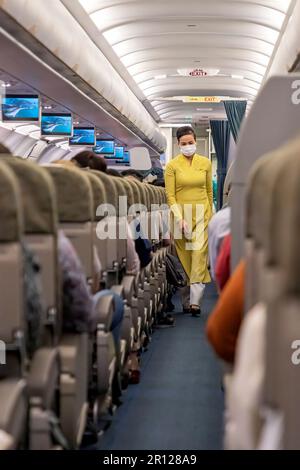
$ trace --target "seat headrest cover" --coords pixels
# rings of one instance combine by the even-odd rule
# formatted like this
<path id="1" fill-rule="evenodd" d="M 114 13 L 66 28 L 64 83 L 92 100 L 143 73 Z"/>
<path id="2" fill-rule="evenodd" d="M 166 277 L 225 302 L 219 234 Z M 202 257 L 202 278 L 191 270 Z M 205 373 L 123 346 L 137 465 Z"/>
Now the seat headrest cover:
<path id="1" fill-rule="evenodd" d="M 17 178 L 20 186 L 24 219 L 24 231 L 28 234 L 52 234 L 57 232 L 58 217 L 55 188 L 53 182 L 46 170 L 34 163 L 16 157 L 12 157 L 4 160 L 6 164 L 10 166 Z"/>
<path id="2" fill-rule="evenodd" d="M 116 187 L 112 178 L 112 177 L 102 172 L 95 170 L 90 170 L 90 172 L 99 178 L 103 184 L 105 189 L 106 197 L 106 203 L 110 204 L 117 209 L 118 199 L 117 194 Z"/>
<path id="3" fill-rule="evenodd" d="M 133 203 L 135 204 L 139 204 L 140 202 L 140 191 L 138 186 L 133 178 L 125 178 L 125 179 L 130 185 L 132 189 L 133 197 Z"/>
<path id="4" fill-rule="evenodd" d="M 78 169 L 59 165 L 52 165 L 45 167 L 53 179 L 56 190 L 58 207 L 59 219 L 60 223 L 82 223 L 95 220 L 92 190 L 90 182 L 88 178 L 83 172 Z"/>
<path id="5" fill-rule="evenodd" d="M 126 190 L 121 177 L 111 176 L 112 179 L 115 186 L 118 197 L 117 198 L 117 214 L 120 216 L 126 216 L 127 214 L 127 205 L 123 207 L 123 206 L 124 205 L 120 206 L 119 201 L 119 197 L 121 196 L 125 196 L 127 195 Z"/>
<path id="6" fill-rule="evenodd" d="M 292 142 L 281 149 L 281 160 L 283 164 L 274 184 L 272 203 L 272 221 L 270 250 L 274 258 L 279 264 L 287 276 L 287 286 L 290 291 L 299 294 L 300 292 L 300 252 L 299 248 L 300 230 L 300 208 L 299 204 L 300 190 L 300 139 L 297 139 Z"/>
<path id="7" fill-rule="evenodd" d="M 260 211 L 260 206 L 256 208 L 257 197 L 256 190 L 256 184 L 259 184 L 259 180 L 262 179 L 261 171 L 263 168 L 266 161 L 272 157 L 266 156 L 268 157 L 262 157 L 255 162 L 249 174 L 246 189 L 246 236 L 253 238 L 255 238 L 256 232 L 256 222 L 258 217 L 257 210 Z"/>
<path id="8" fill-rule="evenodd" d="M 142 183 L 137 181 L 136 183 L 139 189 L 140 193 L 140 203 L 146 207 L 147 209 L 148 207 L 148 193 L 145 187 L 145 183 Z"/>
<path id="9" fill-rule="evenodd" d="M 0 242 L 15 242 L 20 240 L 22 232 L 23 226 L 20 189 L 16 177 L 10 168 L 0 161 L 0 221 L 1 219 L 0 228 Z"/>
<path id="10" fill-rule="evenodd" d="M 85 173 L 87 176 L 91 184 L 92 191 L 94 203 L 94 208 L 95 214 L 96 214 L 98 206 L 102 204 L 106 203 L 106 192 L 105 187 L 102 181 L 94 174 L 93 175 L 91 171 L 86 171 Z M 98 220 L 102 218 L 95 215 L 97 221 Z"/>

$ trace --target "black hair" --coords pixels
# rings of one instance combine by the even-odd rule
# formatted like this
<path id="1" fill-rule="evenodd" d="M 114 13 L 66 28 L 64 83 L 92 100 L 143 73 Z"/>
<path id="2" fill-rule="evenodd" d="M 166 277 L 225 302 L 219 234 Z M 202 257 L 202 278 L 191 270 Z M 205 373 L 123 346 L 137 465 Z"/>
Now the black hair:
<path id="1" fill-rule="evenodd" d="M 103 172 L 107 172 L 107 164 L 104 158 L 100 156 L 93 154 L 89 161 L 89 167 L 92 169 L 97 170 Z"/>
<path id="2" fill-rule="evenodd" d="M 119 172 L 117 170 L 110 168 L 108 168 L 106 173 L 109 175 L 117 177 L 123 177 L 123 175 Z"/>
<path id="3" fill-rule="evenodd" d="M 179 128 L 178 128 L 176 133 L 177 141 L 179 142 L 181 137 L 185 136 L 186 135 L 193 135 L 193 136 L 196 141 L 196 134 L 193 128 L 189 126 L 183 126 Z"/>
<path id="4" fill-rule="evenodd" d="M 77 163 L 79 167 L 84 168 L 90 167 L 90 161 L 94 155 L 93 152 L 89 151 L 82 151 L 73 157 L 71 160 L 72 161 Z"/>

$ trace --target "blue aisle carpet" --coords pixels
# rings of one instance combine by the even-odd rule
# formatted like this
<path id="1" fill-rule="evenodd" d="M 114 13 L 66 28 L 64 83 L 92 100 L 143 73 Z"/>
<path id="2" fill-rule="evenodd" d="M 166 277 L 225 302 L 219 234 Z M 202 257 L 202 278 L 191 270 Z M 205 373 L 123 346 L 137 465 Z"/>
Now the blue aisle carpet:
<path id="1" fill-rule="evenodd" d="M 221 389 L 221 372 L 219 364 L 206 340 L 205 333 L 205 323 L 216 301 L 216 295 L 213 285 L 208 285 L 205 294 L 201 318 L 196 318 L 182 314 L 179 300 L 176 296 L 173 301 L 176 305 L 175 313 L 176 323 L 175 327 L 155 330 L 148 351 L 142 355 L 142 372 L 140 385 L 130 385 L 123 398 L 123 405 L 117 410 L 113 423 L 101 439 L 96 448 L 106 450 L 187 450 L 222 449 L 223 423 L 223 393 Z"/>

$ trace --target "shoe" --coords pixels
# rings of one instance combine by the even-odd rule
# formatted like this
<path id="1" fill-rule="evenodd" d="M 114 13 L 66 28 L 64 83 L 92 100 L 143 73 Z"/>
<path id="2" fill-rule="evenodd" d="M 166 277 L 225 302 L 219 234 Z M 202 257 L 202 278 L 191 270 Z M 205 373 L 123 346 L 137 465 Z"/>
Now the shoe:
<path id="1" fill-rule="evenodd" d="M 174 311 L 175 307 L 175 306 L 171 301 L 167 303 L 166 309 L 169 313 L 170 312 Z"/>
<path id="2" fill-rule="evenodd" d="M 201 314 L 201 309 L 199 308 L 190 308 L 190 312 L 192 315 L 192 317 L 199 317 Z"/>
<path id="3" fill-rule="evenodd" d="M 190 314 L 191 312 L 191 311 L 190 307 L 183 307 L 183 314 Z"/>
<path id="4" fill-rule="evenodd" d="M 158 320 L 157 325 L 160 326 L 173 326 L 175 321 L 173 316 L 169 314 L 165 314 L 167 315 L 164 315 Z"/>
<path id="5" fill-rule="evenodd" d="M 129 383 L 132 384 L 139 384 L 140 382 L 140 376 L 141 374 L 139 370 L 132 370 L 130 373 Z"/>

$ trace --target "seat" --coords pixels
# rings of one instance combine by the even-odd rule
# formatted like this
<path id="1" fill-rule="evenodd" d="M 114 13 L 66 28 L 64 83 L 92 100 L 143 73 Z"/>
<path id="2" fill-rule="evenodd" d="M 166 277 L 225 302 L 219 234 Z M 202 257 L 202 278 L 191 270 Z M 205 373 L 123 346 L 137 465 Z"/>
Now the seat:
<path id="1" fill-rule="evenodd" d="M 140 273 L 136 276 L 125 276 L 122 280 L 122 285 L 124 289 L 124 294 L 128 304 L 131 308 L 132 320 L 134 331 L 134 337 L 137 342 L 142 335 L 142 323 L 144 328 L 146 319 L 143 284 L 142 274 Z M 133 200 L 128 209 L 128 222 L 131 227 L 135 227 L 135 223 L 140 212 L 140 192 L 139 187 L 135 180 L 131 178 L 124 178 L 131 187 Z"/>
<path id="2" fill-rule="evenodd" d="M 92 342 L 88 344 L 88 338 L 87 334 L 75 335 L 65 334 L 60 348 L 65 360 L 63 364 L 67 372 L 71 372 L 80 385 L 81 406 L 78 406 L 78 398 L 74 392 L 73 396 L 66 393 L 65 398 L 64 409 L 70 411 L 76 405 L 77 416 L 75 415 L 77 426 L 77 433 L 74 433 L 74 427 L 70 421 L 65 420 L 65 425 L 68 426 L 68 434 L 72 436 L 72 443 L 78 445 L 81 439 L 84 428 L 87 409 L 87 399 L 88 377 L 91 381 L 90 388 L 97 390 L 93 395 L 94 401 L 91 405 L 96 409 L 104 410 L 102 404 L 107 400 L 110 404 L 111 396 L 111 387 L 116 365 L 116 354 L 110 329 L 111 323 L 112 299 L 95 298 L 94 309 L 96 329 L 92 336 Z M 53 165 L 46 167 L 53 179 L 56 188 L 58 200 L 60 226 L 74 245 L 83 267 L 89 284 L 94 285 L 94 276 L 93 261 L 95 236 L 93 228 L 96 218 L 92 188 L 90 179 L 84 171 L 74 168 Z M 64 391 L 72 387 L 75 392 L 76 380 L 71 385 L 67 376 Z M 88 365 L 92 363 L 97 372 L 95 375 L 91 374 Z M 93 349 L 97 351 L 92 360 Z M 81 350 L 83 355 L 75 357 Z"/>
<path id="3" fill-rule="evenodd" d="M 83 266 L 88 282 L 92 285 L 93 273 L 93 241 L 92 222 L 93 212 L 92 191 L 87 177 L 79 170 L 58 165 L 45 166 L 51 177 L 56 190 L 58 209 L 59 227 L 63 230 L 74 246 Z M 61 362 L 60 389 L 60 415 L 62 429 L 71 446 L 76 449 L 80 445 L 85 427 L 88 409 L 88 380 L 89 346 L 87 333 L 77 334 L 64 333 L 59 343 L 59 347 Z"/>
<path id="4" fill-rule="evenodd" d="M 44 329 L 41 347 L 35 352 L 30 365 L 29 373 L 27 377 L 28 393 L 30 398 L 29 421 L 29 449 L 51 449 L 53 445 L 51 433 L 50 420 L 53 414 L 58 416 L 59 410 L 54 405 L 54 399 L 59 383 L 60 365 L 57 345 L 61 332 L 61 321 L 60 290 L 58 270 L 57 237 L 57 210 L 54 186 L 51 179 L 45 170 L 32 163 L 12 156 L 3 160 L 13 171 L 19 183 L 22 199 L 22 205 L 24 220 L 24 230 L 26 245 L 37 255 L 41 270 L 41 279 L 43 298 L 45 307 L 42 322 Z"/>
<path id="5" fill-rule="evenodd" d="M 118 357 L 120 357 L 120 368 L 121 368 L 125 359 L 129 353 L 131 349 L 132 341 L 131 337 L 132 335 L 131 330 L 132 326 L 131 315 L 131 311 L 124 300 L 124 314 L 121 331 L 122 331 L 121 338 L 121 343 L 119 348 L 116 352 Z M 95 212 L 97 215 L 97 208 L 106 203 L 106 195 L 105 188 L 101 180 L 94 174 L 90 170 L 85 173 L 88 177 L 92 186 L 93 195 Z M 106 249 L 105 244 L 105 240 L 101 240 L 96 237 L 96 245 L 98 250 L 98 254 L 101 261 L 103 260 L 102 251 Z M 94 229 L 96 233 L 97 227 L 97 223 L 102 220 L 103 216 L 96 216 L 94 223 Z M 119 293 L 122 297 L 123 291 Z M 97 290 L 99 290 L 99 285 Z"/>
<path id="6" fill-rule="evenodd" d="M 117 194 L 117 233 L 117 258 L 119 274 L 118 279 L 119 281 L 124 274 L 126 267 L 127 245 L 126 238 L 127 240 L 127 193 L 121 177 L 117 177 L 111 176 L 114 183 Z"/>
<path id="7" fill-rule="evenodd" d="M 103 216 L 96 214 L 100 212 L 101 205 L 106 203 L 106 191 L 103 182 L 94 174 L 90 171 L 88 169 L 85 173 L 89 179 L 91 185 L 93 197 L 94 213 L 93 230 L 96 235 L 94 239 L 95 247 L 101 263 L 101 271 L 100 282 L 105 285 L 105 277 L 103 274 L 107 267 L 107 262 L 106 255 L 107 257 L 106 240 L 101 239 L 97 235 L 97 224 L 103 220 Z M 100 286 L 94 286 L 94 291 L 98 291 Z M 96 273 L 95 273 L 96 282 L 98 282 Z"/>
<path id="8" fill-rule="evenodd" d="M 16 179 L 13 173 L 6 165 L 0 162 L 0 219 L 6 223 L 0 223 L 0 337 L 6 349 L 5 354 L 5 363 L 0 365 L 0 448 L 7 449 L 18 448 L 24 446 L 24 437 L 26 436 L 28 401 L 25 381 L 21 378 L 25 365 L 25 347 L 23 301 L 23 259 L 21 245 L 21 240 L 23 228 L 20 190 Z"/>
<path id="9" fill-rule="evenodd" d="M 22 379 L 12 379 L 7 378 L 0 381 L 0 450 L 10 450 L 26 446 L 26 433 L 27 417 L 28 399 L 26 391 L 26 382 Z"/>
<path id="10" fill-rule="evenodd" d="M 45 315 L 43 322 L 45 329 L 44 345 L 52 345 L 56 343 L 60 334 L 61 324 L 60 312 L 61 306 L 60 281 L 59 277 L 57 243 L 57 231 L 58 227 L 57 204 L 55 190 L 52 180 L 45 170 L 37 165 L 19 158 L 10 157 L 3 160 L 11 168 L 18 179 L 22 196 L 22 202 L 24 217 L 24 230 L 26 243 L 32 250 L 36 254 L 41 265 L 41 278 L 44 302 L 45 304 Z"/>
<path id="11" fill-rule="evenodd" d="M 299 157 L 300 139 L 296 140 L 267 155 L 257 162 L 252 172 L 252 176 L 247 195 L 247 220 L 252 222 L 247 224 L 247 235 L 253 235 L 252 257 L 248 257 L 247 269 L 259 280 L 260 286 L 255 287 L 256 299 L 250 299 L 250 305 L 262 300 L 267 306 L 265 365 L 263 400 L 265 405 L 282 413 L 284 418 L 283 449 L 298 449 L 300 444 L 298 437 L 299 415 L 296 410 L 300 388 L 299 375 L 291 359 L 292 351 L 291 347 L 300 328 L 299 315 L 299 225 L 299 211 L 297 202 L 299 194 L 300 161 Z M 247 294 L 251 293 L 251 289 L 247 289 Z M 246 278 L 249 283 L 251 278 Z"/>
<path id="12" fill-rule="evenodd" d="M 117 239 L 117 224 L 116 219 L 117 215 L 118 199 L 116 188 L 114 181 L 111 177 L 102 172 L 95 170 L 90 170 L 90 173 L 94 174 L 101 181 L 104 186 L 106 195 L 106 205 L 99 207 L 95 216 L 102 218 L 98 220 L 96 238 L 104 242 L 100 245 L 106 247 L 106 260 L 104 263 L 101 258 L 100 258 L 104 268 L 104 275 L 106 279 L 106 285 L 108 288 L 114 285 L 118 284 L 118 273 L 119 269 L 118 262 Z"/>
<path id="13" fill-rule="evenodd" d="M 267 261 L 277 266 L 276 273 L 277 282 L 274 286 L 274 292 L 268 303 L 268 312 L 266 330 L 266 373 L 265 377 L 266 399 L 267 404 L 283 413 L 284 424 L 283 437 L 283 450 L 300 449 L 298 400 L 300 389 L 299 373 L 292 359 L 294 341 L 299 338 L 300 328 L 299 308 L 300 304 L 299 263 L 300 259 L 299 240 L 300 231 L 299 218 L 300 214 L 298 202 L 299 192 L 300 160 L 300 139 L 298 138 L 277 151 L 276 159 L 279 163 L 277 171 L 271 178 L 273 185 L 273 193 L 271 210 L 270 241 L 267 252 Z"/>

